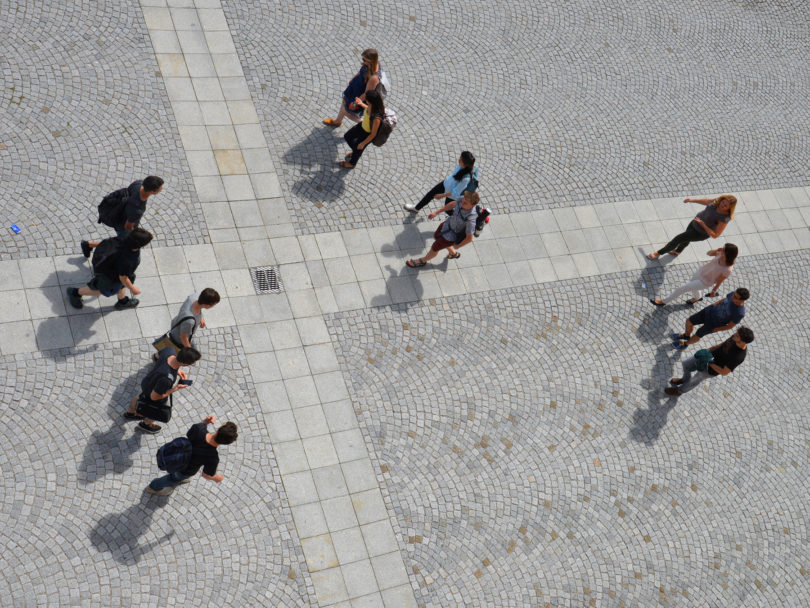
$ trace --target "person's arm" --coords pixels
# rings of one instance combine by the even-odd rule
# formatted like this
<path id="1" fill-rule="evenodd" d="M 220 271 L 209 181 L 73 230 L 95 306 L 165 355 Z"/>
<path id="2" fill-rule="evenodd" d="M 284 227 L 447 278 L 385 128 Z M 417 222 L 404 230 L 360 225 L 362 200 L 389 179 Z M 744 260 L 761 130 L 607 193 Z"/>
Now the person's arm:
<path id="1" fill-rule="evenodd" d="M 207 474 L 203 472 L 202 475 L 203 478 L 211 480 L 216 482 L 219 483 L 223 481 L 224 477 L 222 474 L 217 474 L 213 476 L 207 475 Z"/>
<path id="2" fill-rule="evenodd" d="M 722 234 L 728 224 L 723 222 L 718 222 L 716 230 L 711 230 L 705 223 L 702 219 L 696 217 L 694 220 L 697 223 L 702 227 L 711 238 L 718 238 Z"/>
<path id="3" fill-rule="evenodd" d="M 708 366 L 720 375 L 725 376 L 731 373 L 732 370 L 725 366 L 721 367 L 714 363 L 710 363 Z"/>
<path id="4" fill-rule="evenodd" d="M 361 97 L 364 102 L 365 96 L 368 91 L 376 88 L 380 81 L 379 77 L 376 75 L 372 75 L 369 79 L 365 90 Z"/>
<path id="5" fill-rule="evenodd" d="M 166 398 L 175 392 L 183 389 L 188 388 L 188 385 L 178 383 L 172 387 L 164 394 L 157 393 L 154 389 L 149 396 L 152 401 L 156 401 L 161 400 Z M 180 378 L 185 380 L 185 374 Z"/>
<path id="6" fill-rule="evenodd" d="M 697 203 L 701 204 L 705 206 L 712 203 L 715 200 L 710 198 L 703 199 L 689 198 L 685 198 L 683 202 L 686 203 Z"/>
<path id="7" fill-rule="evenodd" d="M 119 275 L 119 281 L 130 291 L 133 296 L 141 294 L 141 290 L 136 287 L 131 281 L 128 275 Z"/>
<path id="8" fill-rule="evenodd" d="M 127 220 L 124 225 L 124 230 L 130 231 L 134 230 L 135 226 L 135 223 L 131 221 Z"/>
<path id="9" fill-rule="evenodd" d="M 456 207 L 456 201 L 453 200 L 449 202 L 444 206 L 440 209 L 436 211 L 431 213 L 428 216 L 430 220 L 434 218 L 441 213 L 449 211 Z"/>
<path id="10" fill-rule="evenodd" d="M 717 249 L 710 250 L 707 252 L 707 256 L 709 257 L 713 257 L 717 255 L 721 250 L 721 248 L 717 248 Z"/>
<path id="11" fill-rule="evenodd" d="M 371 131 L 365 140 L 364 140 L 357 145 L 358 149 L 361 150 L 367 145 L 374 140 L 376 136 L 380 126 L 381 122 L 381 118 L 373 118 L 371 126 Z"/>
<path id="12" fill-rule="evenodd" d="M 461 243 L 454 245 L 455 249 L 457 249 L 463 247 L 468 244 L 473 240 L 473 234 L 467 234 L 465 238 Z"/>
<path id="13" fill-rule="evenodd" d="M 186 347 L 191 347 L 189 334 L 184 333 L 180 333 L 180 342 Z"/>

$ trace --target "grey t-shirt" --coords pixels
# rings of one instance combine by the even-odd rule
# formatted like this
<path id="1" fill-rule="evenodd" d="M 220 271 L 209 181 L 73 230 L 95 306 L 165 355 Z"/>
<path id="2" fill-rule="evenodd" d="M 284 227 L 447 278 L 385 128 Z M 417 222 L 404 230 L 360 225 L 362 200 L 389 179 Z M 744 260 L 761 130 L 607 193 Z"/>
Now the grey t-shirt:
<path id="1" fill-rule="evenodd" d="M 474 233 L 477 216 L 477 210 L 474 206 L 471 210 L 465 210 L 461 207 L 461 203 L 458 201 L 454 212 L 445 222 L 442 231 L 441 236 L 447 240 L 453 242 L 463 233 L 469 235 Z"/>
<path id="2" fill-rule="evenodd" d="M 697 214 L 696 218 L 700 218 L 713 232 L 717 227 L 718 223 L 728 223 L 730 220 L 730 216 L 719 212 L 717 208 L 714 204 L 708 204 L 704 210 Z M 699 224 L 695 223 L 696 228 L 702 233 L 706 233 L 704 229 Z"/>
<path id="3" fill-rule="evenodd" d="M 194 332 L 199 325 L 201 320 L 201 313 L 196 315 L 193 313 L 193 304 L 197 298 L 197 294 L 191 294 L 183 303 L 177 315 L 172 321 L 169 337 L 176 345 L 182 345 L 180 338 L 180 334 L 187 334 L 191 342 Z M 181 322 L 184 317 L 192 317 L 186 319 Z"/>

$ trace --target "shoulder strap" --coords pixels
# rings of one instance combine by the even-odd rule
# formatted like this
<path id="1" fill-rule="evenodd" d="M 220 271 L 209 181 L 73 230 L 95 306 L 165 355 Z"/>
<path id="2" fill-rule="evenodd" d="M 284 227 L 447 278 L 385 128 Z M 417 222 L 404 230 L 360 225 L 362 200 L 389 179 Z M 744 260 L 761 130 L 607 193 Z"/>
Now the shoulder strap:
<path id="1" fill-rule="evenodd" d="M 193 319 L 195 323 L 195 330 L 196 328 L 196 319 L 193 315 L 189 315 L 182 318 L 176 323 L 172 325 L 169 331 L 170 332 L 187 320 L 189 319 Z"/>

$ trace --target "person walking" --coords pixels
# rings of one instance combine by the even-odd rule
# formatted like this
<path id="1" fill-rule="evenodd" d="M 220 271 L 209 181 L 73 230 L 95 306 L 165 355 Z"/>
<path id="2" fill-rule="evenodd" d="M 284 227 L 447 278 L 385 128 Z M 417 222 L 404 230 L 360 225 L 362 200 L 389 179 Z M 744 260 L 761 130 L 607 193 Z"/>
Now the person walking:
<path id="1" fill-rule="evenodd" d="M 714 358 L 708 365 L 705 371 L 699 370 L 698 363 L 696 356 L 691 356 L 681 362 L 684 374 L 681 378 L 672 378 L 670 382 L 673 386 L 666 388 L 664 392 L 668 395 L 677 397 L 692 390 L 703 380 L 719 375 L 726 376 L 731 373 L 745 360 L 747 353 L 747 347 L 754 339 L 754 334 L 752 330 L 744 326 L 740 326 L 734 334 L 724 342 L 708 349 Z"/>
<path id="2" fill-rule="evenodd" d="M 725 194 L 713 199 L 709 198 L 701 199 L 688 198 L 684 199 L 684 203 L 696 203 L 704 205 L 705 209 L 696 215 L 684 232 L 680 233 L 660 249 L 647 255 L 650 260 L 658 259 L 662 254 L 670 253 L 678 256 L 690 243 L 705 240 L 709 238 L 718 238 L 723 232 L 728 224 L 733 218 L 737 202 L 736 196 Z"/>
<path id="3" fill-rule="evenodd" d="M 358 122 L 362 119 L 363 107 L 357 103 L 358 99 L 365 103 L 367 92 L 379 89 L 383 96 L 387 93 L 381 85 L 382 71 L 379 61 L 379 56 L 376 49 L 371 48 L 363 51 L 361 55 L 362 64 L 360 70 L 352 78 L 343 93 L 341 105 L 337 118 L 324 118 L 323 123 L 331 127 L 337 127 L 341 125 L 344 118 L 348 118 L 354 122 Z"/>
<path id="4" fill-rule="evenodd" d="M 478 192 L 466 191 L 461 200 L 460 209 L 455 201 L 450 202 L 440 209 L 428 215 L 431 220 L 441 213 L 453 210 L 456 211 L 440 224 L 434 233 L 434 242 L 428 252 L 421 258 L 407 260 L 406 265 L 411 268 L 423 267 L 443 249 L 448 249 L 448 259 L 454 259 L 459 258 L 461 254 L 455 250 L 465 246 L 473 240 L 477 216 L 476 206 L 480 199 Z"/>
<path id="5" fill-rule="evenodd" d="M 148 176 L 143 180 L 138 180 L 133 182 L 127 187 L 108 194 L 102 202 L 102 206 L 109 202 L 109 215 L 100 213 L 99 223 L 105 223 L 114 229 L 117 236 L 124 237 L 137 227 L 145 211 L 148 198 L 162 191 L 164 180 L 156 176 Z M 99 244 L 99 240 L 92 241 L 82 240 L 80 246 L 84 257 L 89 258 L 92 250 Z"/>
<path id="6" fill-rule="evenodd" d="M 688 291 L 692 292 L 693 297 L 686 302 L 691 306 L 703 299 L 702 291 L 707 288 L 712 287 L 709 297 L 717 297 L 719 287 L 732 274 L 734 262 L 738 254 L 737 246 L 728 242 L 724 247 L 708 251 L 707 255 L 714 257 L 711 261 L 698 269 L 688 282 L 673 290 L 669 295 L 662 299 L 656 298 L 649 298 L 650 302 L 659 307 L 666 305 L 676 298 Z"/>
<path id="7" fill-rule="evenodd" d="M 685 326 L 685 332 L 680 334 L 673 334 L 673 347 L 679 350 L 684 349 L 688 346 L 697 342 L 704 336 L 709 334 L 728 330 L 741 322 L 745 315 L 745 308 L 744 304 L 750 296 L 749 290 L 745 288 L 738 288 L 722 299 L 692 315 L 687 320 Z M 694 336 L 692 333 L 696 325 L 700 326 Z"/>
<path id="8" fill-rule="evenodd" d="M 167 495 L 178 485 L 186 483 L 202 468 L 202 477 L 220 484 L 225 477 L 217 472 L 219 461 L 218 447 L 222 445 L 230 445 L 237 439 L 238 435 L 237 425 L 232 422 L 226 422 L 213 433 L 208 433 L 208 424 L 216 424 L 215 416 L 207 416 L 202 422 L 192 425 L 186 433 L 191 448 L 188 463 L 179 471 L 169 473 L 165 476 L 154 478 L 147 487 L 147 493 L 158 495 Z"/>
<path id="9" fill-rule="evenodd" d="M 140 301 L 134 296 L 141 295 L 141 290 L 134 285 L 135 272 L 140 262 L 140 249 L 147 245 L 153 238 L 152 234 L 141 228 L 136 227 L 125 237 L 112 237 L 103 241 L 105 251 L 99 250 L 96 255 L 105 253 L 98 261 L 95 255 L 93 264 L 94 276 L 86 285 L 80 288 L 66 288 L 69 304 L 76 309 L 83 308 L 82 296 L 108 296 L 117 295 L 117 301 L 114 307 L 116 311 L 137 307 Z M 132 296 L 126 296 L 127 288 Z"/>
<path id="10" fill-rule="evenodd" d="M 159 350 L 157 363 L 141 382 L 141 393 L 132 398 L 129 408 L 124 414 L 125 420 L 139 420 L 138 428 L 143 431 L 152 434 L 159 432 L 161 427 L 153 422 L 157 419 L 165 423 L 170 420 L 172 413 L 172 406 L 167 403 L 173 394 L 190 386 L 191 382 L 186 373 L 181 367 L 193 365 L 201 358 L 200 352 L 191 347 L 183 347 L 176 354 L 172 346 Z M 179 377 L 180 381 L 174 385 Z"/>
<path id="11" fill-rule="evenodd" d="M 153 345 L 158 351 L 168 347 L 173 348 L 176 354 L 182 347 L 192 347 L 192 339 L 197 328 L 205 328 L 206 325 L 201 312 L 212 308 L 221 301 L 219 293 L 214 288 L 204 288 L 198 297 L 194 294 L 188 296 L 180 308 L 178 313 L 173 319 L 168 332 L 156 340 Z"/>
<path id="12" fill-rule="evenodd" d="M 432 200 L 439 200 L 447 198 L 447 202 L 456 201 L 460 200 L 464 192 L 468 187 L 473 178 L 475 169 L 474 166 L 476 160 L 473 154 L 469 151 L 464 150 L 461 154 L 456 169 L 446 178 L 434 186 L 416 205 L 410 204 L 403 205 L 405 210 L 415 214 L 423 208 Z"/>
<path id="13" fill-rule="evenodd" d="M 364 109 L 363 118 L 361 122 L 350 129 L 344 134 L 344 139 L 353 151 L 345 156 L 345 160 L 338 163 L 341 167 L 353 170 L 366 148 L 376 137 L 382 121 L 385 117 L 385 106 L 381 95 L 375 90 L 371 90 L 366 93 L 366 102 L 357 98 L 358 105 Z"/>

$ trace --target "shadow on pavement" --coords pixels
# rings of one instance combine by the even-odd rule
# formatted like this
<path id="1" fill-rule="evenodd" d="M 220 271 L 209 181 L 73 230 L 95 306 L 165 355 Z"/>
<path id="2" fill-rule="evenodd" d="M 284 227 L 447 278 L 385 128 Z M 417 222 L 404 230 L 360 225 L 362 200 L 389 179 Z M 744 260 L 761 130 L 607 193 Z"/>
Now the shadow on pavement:
<path id="1" fill-rule="evenodd" d="M 107 407 L 107 417 L 110 421 L 109 428 L 105 431 L 97 430 L 92 433 L 84 450 L 82 461 L 78 466 L 79 482 L 83 485 L 88 485 L 109 474 L 121 474 L 133 465 L 132 455 L 139 450 L 142 440 L 142 433 L 134 430 L 130 437 L 124 440 L 124 436 L 128 429 L 135 426 L 137 421 L 128 421 L 123 418 L 123 412 L 128 408 L 131 398 L 140 392 L 139 381 L 152 365 L 148 365 L 139 371 L 131 375 L 116 388 Z"/>
<path id="2" fill-rule="evenodd" d="M 666 395 L 663 391 L 669 384 L 669 380 L 672 376 L 672 370 L 673 358 L 670 354 L 679 352 L 672 349 L 668 339 L 668 334 L 663 336 L 664 343 L 657 347 L 653 366 L 650 373 L 650 377 L 642 382 L 642 386 L 648 390 L 647 403 L 647 409 L 638 408 L 633 415 L 634 426 L 630 429 L 630 437 L 635 441 L 651 446 L 659 437 L 662 429 L 666 426 L 669 412 L 677 403 L 677 399 Z"/>
<path id="3" fill-rule="evenodd" d="M 344 178 L 347 172 L 338 166 L 336 158 L 340 144 L 344 142 L 342 136 L 336 135 L 332 128 L 326 126 L 314 127 L 306 138 L 285 152 L 282 158 L 283 163 L 295 167 L 297 180 L 292 186 L 291 190 L 294 195 L 317 202 L 337 200 L 345 189 Z"/>
<path id="4" fill-rule="evenodd" d="M 144 491 L 138 504 L 133 505 L 123 512 L 106 515 L 101 518 L 89 533 L 89 538 L 94 547 L 100 552 L 109 552 L 116 561 L 124 565 L 134 565 L 145 555 L 161 544 L 170 540 L 175 535 L 173 530 L 162 537 L 143 545 L 139 543 L 140 537 L 148 531 L 152 519 L 156 510 L 165 507 L 168 502 L 169 496 L 161 496 L 151 495 Z"/>

